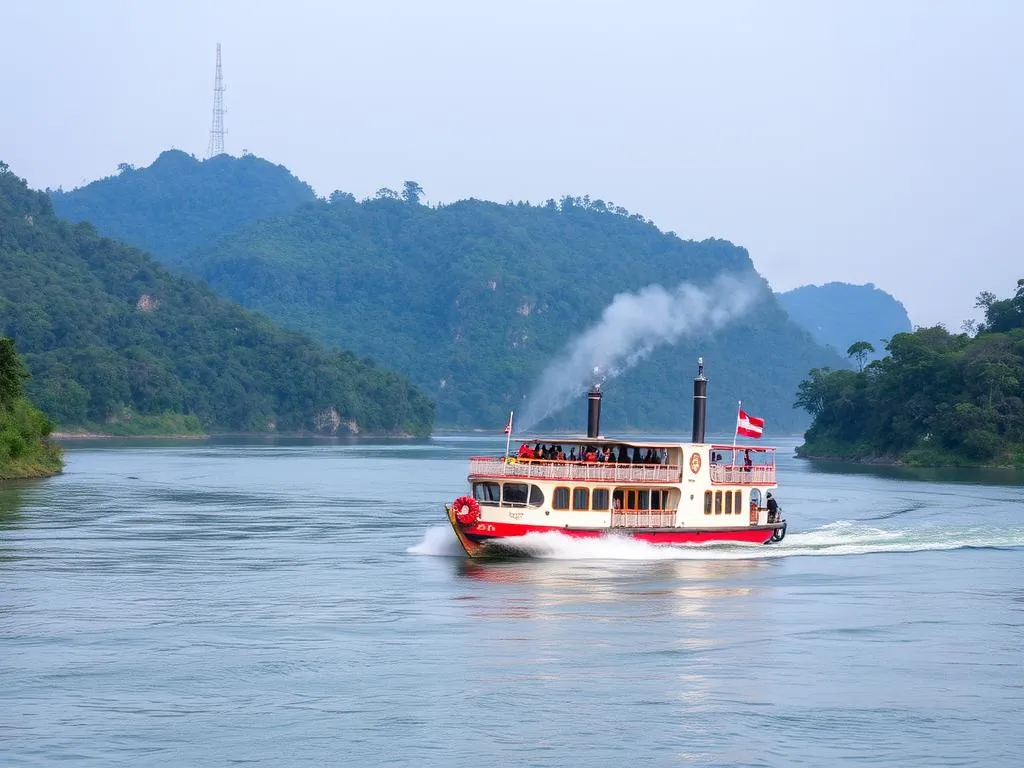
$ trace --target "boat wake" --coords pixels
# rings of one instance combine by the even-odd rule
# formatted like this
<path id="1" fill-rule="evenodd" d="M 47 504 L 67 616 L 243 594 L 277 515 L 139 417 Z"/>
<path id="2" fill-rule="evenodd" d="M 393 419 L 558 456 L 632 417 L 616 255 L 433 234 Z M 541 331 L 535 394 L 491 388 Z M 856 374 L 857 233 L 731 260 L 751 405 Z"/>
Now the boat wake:
<path id="1" fill-rule="evenodd" d="M 983 548 L 1002 549 L 1024 547 L 1024 528 L 995 529 L 981 526 L 964 528 L 936 527 L 885 530 L 859 522 L 837 521 L 809 531 L 789 533 L 783 542 L 766 545 L 723 543 L 671 546 L 650 544 L 625 537 L 612 535 L 591 539 L 574 538 L 557 533 L 534 533 L 503 541 L 497 548 L 497 553 L 540 559 L 575 560 L 747 560 L 805 556 L 839 556 L 882 553 L 899 553 Z M 465 556 L 449 526 L 436 526 L 429 529 L 420 543 L 407 549 L 408 553 L 435 556 Z"/>
<path id="2" fill-rule="evenodd" d="M 433 526 L 426 531 L 424 538 L 419 544 L 409 547 L 406 551 L 411 554 L 435 556 L 454 556 L 465 557 L 465 552 L 455 535 L 450 526 Z"/>

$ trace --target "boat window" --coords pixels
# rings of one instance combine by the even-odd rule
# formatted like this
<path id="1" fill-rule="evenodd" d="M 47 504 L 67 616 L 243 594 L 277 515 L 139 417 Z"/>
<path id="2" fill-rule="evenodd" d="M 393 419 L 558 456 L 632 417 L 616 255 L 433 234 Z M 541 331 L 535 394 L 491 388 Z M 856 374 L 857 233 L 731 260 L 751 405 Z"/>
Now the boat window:
<path id="1" fill-rule="evenodd" d="M 650 491 L 644 490 L 639 492 L 639 509 L 644 510 L 650 509 Z"/>
<path id="2" fill-rule="evenodd" d="M 664 508 L 664 504 L 662 502 L 662 492 L 655 490 L 651 492 L 651 509 L 655 510 Z"/>
<path id="3" fill-rule="evenodd" d="M 523 483 L 505 483 L 504 488 L 503 505 L 524 505 L 527 503 L 529 491 L 527 484 Z"/>
<path id="4" fill-rule="evenodd" d="M 615 509 L 622 509 L 624 505 L 624 495 L 622 490 L 616 490 L 613 494 L 613 501 Z"/>
<path id="5" fill-rule="evenodd" d="M 733 491 L 725 491 L 725 514 L 732 514 L 733 508 Z"/>
<path id="6" fill-rule="evenodd" d="M 712 499 L 713 495 L 711 491 L 705 491 L 704 498 L 704 514 L 710 515 L 712 512 Z"/>
<path id="7" fill-rule="evenodd" d="M 723 503 L 722 495 L 722 491 L 717 491 L 715 494 L 715 514 L 717 515 L 722 514 L 722 501 Z"/>
<path id="8" fill-rule="evenodd" d="M 530 485 L 530 491 L 529 502 L 530 506 L 541 506 L 544 502 L 544 497 L 543 493 L 539 487 L 535 485 Z"/>
<path id="9" fill-rule="evenodd" d="M 585 510 L 589 509 L 589 489 L 585 487 L 578 487 L 573 489 L 573 510 Z"/>
<path id="10" fill-rule="evenodd" d="M 478 482 L 473 485 L 474 498 L 479 502 L 500 503 L 501 488 L 500 484 L 492 482 Z"/>
<path id="11" fill-rule="evenodd" d="M 565 510 L 569 508 L 569 488 L 565 487 L 555 487 L 552 508 L 558 510 Z"/>
<path id="12" fill-rule="evenodd" d="M 630 509 L 637 509 L 637 495 L 635 490 L 629 490 L 627 492 L 625 508 Z"/>
<path id="13" fill-rule="evenodd" d="M 609 507 L 609 493 L 608 489 L 594 489 L 592 493 L 592 509 L 597 510 L 607 510 Z"/>

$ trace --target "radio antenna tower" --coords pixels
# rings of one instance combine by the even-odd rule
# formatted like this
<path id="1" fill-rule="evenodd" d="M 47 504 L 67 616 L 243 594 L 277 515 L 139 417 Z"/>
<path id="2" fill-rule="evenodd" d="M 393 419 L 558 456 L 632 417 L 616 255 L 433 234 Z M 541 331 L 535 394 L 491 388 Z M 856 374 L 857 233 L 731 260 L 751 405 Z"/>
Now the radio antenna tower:
<path id="1" fill-rule="evenodd" d="M 216 65 L 212 124 L 210 132 L 208 151 L 208 159 L 224 153 L 224 136 L 226 132 L 224 128 L 224 117 L 223 94 L 225 90 L 223 83 L 221 57 L 221 45 L 217 42 L 216 53 Z"/>

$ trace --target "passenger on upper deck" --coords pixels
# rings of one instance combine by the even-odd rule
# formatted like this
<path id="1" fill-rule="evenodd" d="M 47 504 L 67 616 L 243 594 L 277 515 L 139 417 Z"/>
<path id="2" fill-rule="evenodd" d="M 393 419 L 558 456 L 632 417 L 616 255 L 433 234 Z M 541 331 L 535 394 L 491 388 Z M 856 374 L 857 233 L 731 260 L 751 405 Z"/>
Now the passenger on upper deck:
<path id="1" fill-rule="evenodd" d="M 744 459 L 744 471 L 752 471 L 753 461 L 750 454 L 750 449 L 746 449 Z"/>
<path id="2" fill-rule="evenodd" d="M 517 454 L 518 458 L 523 459 L 529 459 L 534 458 L 534 452 L 527 443 L 523 443 L 519 448 Z"/>

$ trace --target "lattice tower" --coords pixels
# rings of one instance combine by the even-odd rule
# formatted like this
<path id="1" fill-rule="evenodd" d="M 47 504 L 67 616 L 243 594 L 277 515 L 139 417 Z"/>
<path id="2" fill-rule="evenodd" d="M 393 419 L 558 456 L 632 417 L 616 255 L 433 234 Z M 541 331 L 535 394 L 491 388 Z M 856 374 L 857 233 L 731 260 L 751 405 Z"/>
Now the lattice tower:
<path id="1" fill-rule="evenodd" d="M 224 137 L 226 132 L 224 128 L 224 117 L 223 94 L 225 90 L 223 83 L 221 55 L 221 46 L 218 42 L 216 49 L 216 65 L 214 91 L 213 114 L 208 147 L 208 159 L 224 153 Z"/>

